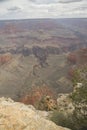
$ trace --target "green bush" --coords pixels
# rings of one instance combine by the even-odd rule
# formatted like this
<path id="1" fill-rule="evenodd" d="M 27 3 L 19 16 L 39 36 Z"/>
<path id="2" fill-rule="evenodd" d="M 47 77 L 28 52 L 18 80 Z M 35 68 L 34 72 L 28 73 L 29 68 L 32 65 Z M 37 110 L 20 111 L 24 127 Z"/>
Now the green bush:
<path id="1" fill-rule="evenodd" d="M 60 126 L 70 128 L 72 130 L 87 130 L 87 120 L 82 118 L 83 117 L 78 118 L 76 117 L 76 113 L 74 113 L 71 115 L 67 114 L 69 115 L 65 115 L 64 113 L 56 111 L 54 111 L 51 117 L 51 121 L 52 121 L 56 124 Z"/>
<path id="2" fill-rule="evenodd" d="M 74 123 L 72 117 L 72 115 L 66 115 L 62 112 L 54 111 L 52 115 L 51 120 L 58 125 L 69 128 L 73 130 L 75 130 Z"/>

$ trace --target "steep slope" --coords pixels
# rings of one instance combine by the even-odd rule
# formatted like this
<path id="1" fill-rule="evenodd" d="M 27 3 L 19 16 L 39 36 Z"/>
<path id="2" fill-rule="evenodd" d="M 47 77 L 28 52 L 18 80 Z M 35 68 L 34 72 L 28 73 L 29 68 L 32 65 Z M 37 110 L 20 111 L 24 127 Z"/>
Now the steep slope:
<path id="1" fill-rule="evenodd" d="M 86 32 L 87 28 L 86 23 L 86 19 L 55 19 L 41 19 L 34 19 L 36 20 L 30 19 L 32 20 L 26 20 L 0 21 L 0 96 L 4 96 L 9 97 L 9 96 L 14 99 L 17 100 L 22 96 L 26 95 L 30 92 L 32 88 L 36 87 L 42 87 L 47 86 L 45 87 L 51 88 L 58 93 L 63 92 L 61 93 L 71 92 L 72 90 L 72 84 L 68 78 L 67 77 L 67 73 L 72 65 L 67 64 L 67 52 L 71 52 L 80 48 L 84 48 L 86 45 Z M 80 61 L 79 57 L 79 62 L 85 61 L 86 59 L 86 55 L 85 55 L 80 59 L 84 59 Z M 9 53 L 11 53 L 9 57 L 5 56 Z"/>
<path id="2" fill-rule="evenodd" d="M 14 98 L 12 99 L 18 100 L 19 96 L 24 95 L 30 92 L 31 88 L 40 86 L 38 87 L 48 86 L 49 88 L 53 88 L 57 93 L 62 92 L 68 92 L 72 91 L 72 86 L 71 82 L 67 79 L 67 75 L 68 67 L 66 61 L 66 55 L 49 55 L 47 58 L 47 65 L 46 65 L 43 67 L 41 67 L 37 58 L 33 55 L 27 56 L 25 56 L 18 54 L 14 55 L 12 55 L 12 57 L 11 61 L 4 64 L 0 66 L 0 96 L 4 96 Z"/>

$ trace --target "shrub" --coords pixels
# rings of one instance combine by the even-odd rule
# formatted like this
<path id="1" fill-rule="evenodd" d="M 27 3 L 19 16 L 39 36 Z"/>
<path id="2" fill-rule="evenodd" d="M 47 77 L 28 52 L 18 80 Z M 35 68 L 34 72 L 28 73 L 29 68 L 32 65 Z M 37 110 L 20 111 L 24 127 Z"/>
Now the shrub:
<path id="1" fill-rule="evenodd" d="M 54 111 L 52 115 L 51 120 L 58 125 L 69 128 L 73 130 L 75 130 L 74 123 L 72 117 L 72 115 L 66 115 L 62 112 Z"/>

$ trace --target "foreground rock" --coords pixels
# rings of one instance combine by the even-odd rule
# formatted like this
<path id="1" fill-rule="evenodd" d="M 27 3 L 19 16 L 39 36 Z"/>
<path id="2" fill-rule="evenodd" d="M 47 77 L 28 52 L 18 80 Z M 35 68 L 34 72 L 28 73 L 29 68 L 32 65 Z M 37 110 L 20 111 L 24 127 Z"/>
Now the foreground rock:
<path id="1" fill-rule="evenodd" d="M 0 98 L 0 130 L 69 130 L 68 128 L 64 128 L 56 125 L 52 122 L 48 120 L 46 120 L 43 116 L 42 118 L 33 107 L 24 105 L 24 104 L 19 103 L 15 102 L 14 101 L 10 99 Z"/>

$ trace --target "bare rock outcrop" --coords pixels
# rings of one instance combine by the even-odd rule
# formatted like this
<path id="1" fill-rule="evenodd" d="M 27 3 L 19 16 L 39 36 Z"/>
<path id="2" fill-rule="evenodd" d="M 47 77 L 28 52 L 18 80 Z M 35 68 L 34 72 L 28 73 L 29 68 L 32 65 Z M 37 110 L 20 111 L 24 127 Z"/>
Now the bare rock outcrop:
<path id="1" fill-rule="evenodd" d="M 40 116 L 33 107 L 30 107 L 25 105 L 21 103 L 15 102 L 13 100 L 5 98 L 0 98 L 0 130 L 69 130 L 68 128 L 64 128 L 60 126 L 55 125 L 53 122 L 46 119 Z"/>

